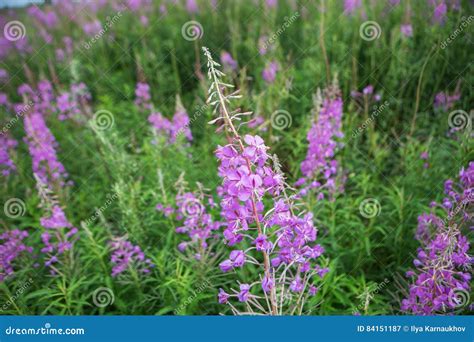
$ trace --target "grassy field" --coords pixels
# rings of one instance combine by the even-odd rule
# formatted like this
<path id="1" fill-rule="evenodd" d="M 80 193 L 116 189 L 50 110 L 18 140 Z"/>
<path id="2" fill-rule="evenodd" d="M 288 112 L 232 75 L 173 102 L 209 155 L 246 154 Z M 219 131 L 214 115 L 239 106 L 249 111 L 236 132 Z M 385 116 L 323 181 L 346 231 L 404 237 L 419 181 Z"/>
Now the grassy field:
<path id="1" fill-rule="evenodd" d="M 337 82 L 343 103 L 342 130 L 333 159 L 339 161 L 338 181 L 344 182 L 344 189 L 320 199 L 315 192 L 296 200 L 298 207 L 314 214 L 313 221 L 318 230 L 317 243 L 326 249 L 318 262 L 330 270 L 319 282 L 317 295 L 307 298 L 301 313 L 316 315 L 353 315 L 407 314 L 399 309 L 412 281 L 404 275 L 412 266 L 420 243 L 415 237 L 419 215 L 430 211 L 430 202 L 443 202 L 445 180 L 457 180 L 460 170 L 474 160 L 472 137 L 473 72 L 472 55 L 472 2 L 461 1 L 458 9 L 448 2 L 446 14 L 439 23 L 430 1 L 365 1 L 352 12 L 340 1 L 250 1 L 219 1 L 197 1 L 197 10 L 191 1 L 126 2 L 122 5 L 78 4 L 72 20 L 68 19 L 66 5 L 41 5 L 42 13 L 56 12 L 59 20 L 49 22 L 30 9 L 0 10 L 2 28 L 17 19 L 25 37 L 14 41 L 3 34 L 0 68 L 7 73 L 0 85 L 10 104 L 23 102 L 28 110 L 19 112 L 13 105 L 0 105 L 0 122 L 4 128 L 2 136 L 17 141 L 16 147 L 7 150 L 17 170 L 3 176 L 0 192 L 4 210 L 0 219 L 2 233 L 18 229 L 29 232 L 23 242 L 33 250 L 19 253 L 11 263 L 14 271 L 11 275 L 0 265 L 0 271 L 7 275 L 0 284 L 0 313 L 5 314 L 53 314 L 210 315 L 234 313 L 229 305 L 218 304 L 219 288 L 228 289 L 238 279 L 257 280 L 262 269 L 254 265 L 223 274 L 219 266 L 233 248 L 226 245 L 219 228 L 203 259 L 197 260 L 189 252 L 181 253 L 176 246 L 190 239 L 174 230 L 183 224 L 177 215 L 165 215 L 156 205 L 176 207 L 175 197 L 184 181 L 192 192 L 202 186 L 218 205 L 207 208 L 215 221 L 221 221 L 219 162 L 214 154 L 218 146 L 228 144 L 229 135 L 207 123 L 216 117 L 207 101 L 209 85 L 207 61 L 201 47 L 207 47 L 217 62 L 226 50 L 237 64 L 235 69 L 225 63 L 223 80 L 239 89 L 242 96 L 228 106 L 252 112 L 263 121 L 258 125 L 241 125 L 239 133 L 262 136 L 271 154 L 277 155 L 288 184 L 293 185 L 301 176 L 300 166 L 308 150 L 307 134 L 317 116 L 313 111 L 315 94 Z M 54 148 L 72 186 L 53 181 L 44 197 L 33 174 L 31 150 L 25 140 L 25 119 L 40 105 L 28 95 L 19 95 L 18 88 L 26 82 L 35 92 L 41 79 L 51 81 L 53 95 L 43 117 L 57 144 Z M 77 231 L 72 247 L 60 256 L 53 270 L 44 264 L 48 254 L 41 251 L 46 208 L 58 202 Z M 192 142 L 180 133 L 172 143 L 162 131 L 153 131 L 146 109 L 136 103 L 136 85 L 140 82 L 149 84 L 154 109 L 170 120 L 179 100 L 188 114 Z M 145 274 L 133 263 L 117 276 L 112 276 L 111 240 L 124 236 L 155 265 Z M 57 96 L 82 81 L 91 95 L 80 103 L 78 116 L 60 120 Z M 464 233 L 472 241 L 472 206 L 463 208 L 468 218 Z M 273 62 L 278 66 L 274 81 L 261 74 Z M 456 98 L 451 102 L 439 105 L 440 92 Z M 19 212 L 7 212 L 12 199 L 17 200 Z M 465 120 L 453 132 L 454 114 Z M 372 84 L 374 94 L 356 95 L 365 88 Z M 403 34 L 400 26 L 411 24 L 412 34 Z M 469 314 L 471 306 L 465 305 L 455 313 Z M 88 35 L 88 25 L 100 24 L 95 32 Z M 285 116 L 283 125 L 274 121 L 277 114 Z M 68 53 L 64 37 L 71 37 L 71 49 Z M 8 245 L 4 240 L 2 258 L 6 259 Z"/>

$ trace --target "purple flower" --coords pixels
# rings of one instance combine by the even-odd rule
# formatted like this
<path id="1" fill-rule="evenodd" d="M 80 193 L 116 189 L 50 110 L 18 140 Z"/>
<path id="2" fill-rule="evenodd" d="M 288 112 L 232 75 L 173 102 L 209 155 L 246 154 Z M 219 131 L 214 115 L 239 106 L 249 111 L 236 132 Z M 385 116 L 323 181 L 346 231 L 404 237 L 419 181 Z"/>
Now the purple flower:
<path id="1" fill-rule="evenodd" d="M 222 288 L 219 289 L 218 300 L 220 304 L 226 304 L 230 295 L 225 292 Z"/>
<path id="2" fill-rule="evenodd" d="M 276 75 L 279 69 L 279 66 L 277 62 L 275 61 L 273 61 L 269 63 L 262 72 L 262 78 L 263 78 L 265 82 L 270 84 L 274 82 L 276 78 Z"/>
<path id="3" fill-rule="evenodd" d="M 245 302 L 249 299 L 250 293 L 249 294 L 250 286 L 251 285 L 245 284 L 241 284 L 240 287 L 240 291 L 237 296 L 240 302 Z"/>
<path id="4" fill-rule="evenodd" d="M 97 35 L 95 34 L 99 34 L 102 29 L 102 25 L 100 21 L 96 19 L 97 20 L 91 21 L 93 22 L 88 22 L 83 25 L 83 29 L 86 35 L 91 36 L 91 37 Z"/>
<path id="5" fill-rule="evenodd" d="M 6 135 L 0 135 L 0 170 L 1 174 L 5 177 L 9 176 L 12 172 L 16 171 L 16 166 L 11 157 L 12 154 L 18 143 L 16 140 L 8 138 Z"/>
<path id="6" fill-rule="evenodd" d="M 196 0 L 186 0 L 186 9 L 189 14 L 194 14 L 199 12 L 198 5 Z"/>
<path id="7" fill-rule="evenodd" d="M 136 270 L 141 273 L 146 274 L 150 272 L 150 268 L 155 267 L 151 260 L 146 258 L 140 247 L 131 243 L 132 242 L 127 241 L 125 237 L 121 238 L 117 238 L 110 242 L 110 245 L 112 250 L 111 261 L 114 266 L 112 270 L 112 276 L 115 277 L 124 272 L 128 269 L 131 268 L 137 269 Z"/>
<path id="8" fill-rule="evenodd" d="M 28 237 L 28 232 L 15 229 L 15 230 L 3 232 L 0 236 L 0 282 L 4 282 L 5 278 L 14 273 L 14 264 L 16 259 L 20 257 L 21 254 L 25 252 L 32 253 L 32 248 L 24 244 L 23 240 Z"/>
<path id="9" fill-rule="evenodd" d="M 362 1 L 360 0 L 345 0 L 344 3 L 344 13 L 350 15 L 356 12 L 357 9 L 361 7 L 362 3 Z"/>
<path id="10" fill-rule="evenodd" d="M 411 37 L 413 36 L 413 32 L 412 25 L 410 24 L 402 24 L 400 28 L 401 33 L 406 37 Z"/>
<path id="11" fill-rule="evenodd" d="M 274 286 L 274 282 L 272 277 L 270 276 L 265 275 L 262 281 L 262 288 L 265 293 L 267 293 L 271 291 Z"/>
<path id="12" fill-rule="evenodd" d="M 471 276 L 467 271 L 472 262 L 472 258 L 468 253 L 470 247 L 469 242 L 462 230 L 463 226 L 472 226 L 472 218 L 459 208 L 464 204 L 473 202 L 472 197 L 474 193 L 474 162 L 470 162 L 467 169 L 461 169 L 459 176 L 459 181 L 457 185 L 451 180 L 445 181 L 445 191 L 447 196 L 444 200 L 443 206 L 435 205 L 444 209 L 445 213 L 443 220 L 434 213 L 422 214 L 418 219 L 418 226 L 416 237 L 422 245 L 417 251 L 417 255 L 414 262 L 417 271 L 409 270 L 406 275 L 414 280 L 409 289 L 409 295 L 401 303 L 402 310 L 418 315 L 449 314 L 459 308 L 456 302 L 457 292 L 470 292 L 470 282 Z"/>
<path id="13" fill-rule="evenodd" d="M 319 188 L 320 195 L 322 195 L 322 190 L 327 190 L 332 196 L 339 190 L 343 190 L 337 187 L 336 180 L 339 170 L 339 166 L 337 161 L 334 157 L 339 146 L 337 139 L 343 137 L 342 128 L 343 103 L 341 97 L 329 98 L 324 99 L 323 104 L 318 114 L 318 118 L 312 125 L 307 135 L 308 147 L 306 158 L 301 164 L 301 169 L 303 177 L 297 181 L 296 185 L 301 187 L 300 196 L 306 196 L 309 192 L 309 190 Z"/>
<path id="14" fill-rule="evenodd" d="M 234 71 L 236 70 L 238 65 L 236 61 L 232 58 L 232 56 L 229 52 L 223 51 L 220 58 L 223 65 L 225 71 L 226 70 Z"/>

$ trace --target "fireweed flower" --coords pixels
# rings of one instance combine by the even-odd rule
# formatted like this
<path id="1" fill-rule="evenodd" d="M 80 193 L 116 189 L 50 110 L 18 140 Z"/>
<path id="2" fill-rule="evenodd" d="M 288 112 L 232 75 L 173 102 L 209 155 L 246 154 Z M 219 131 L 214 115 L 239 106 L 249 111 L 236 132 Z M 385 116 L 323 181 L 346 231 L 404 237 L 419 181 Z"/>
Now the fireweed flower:
<path id="1" fill-rule="evenodd" d="M 276 78 L 277 73 L 279 69 L 279 66 L 277 62 L 275 61 L 270 61 L 272 62 L 268 63 L 264 70 L 262 72 L 262 77 L 266 83 L 270 84 L 274 82 Z"/>
<path id="2" fill-rule="evenodd" d="M 56 100 L 56 104 L 58 112 L 58 119 L 62 121 L 68 119 L 72 119 L 76 121 L 81 122 L 85 121 L 84 115 L 85 111 L 84 108 L 91 99 L 91 96 L 86 86 L 83 82 L 78 84 L 72 84 L 69 91 L 64 91 L 58 96 Z"/>
<path id="3" fill-rule="evenodd" d="M 45 229 L 41 236 L 44 247 L 40 250 L 45 256 L 45 266 L 50 267 L 51 274 L 55 274 L 58 272 L 54 264 L 59 262 L 61 256 L 66 252 L 71 250 L 77 237 L 78 229 L 71 224 L 68 219 L 56 196 L 48 185 L 42 181 L 41 177 L 34 173 L 36 181 L 36 186 L 41 202 L 40 207 L 44 210 L 44 216 L 40 220 L 40 224 Z"/>
<path id="4" fill-rule="evenodd" d="M 135 105 L 140 109 L 146 112 L 152 109 L 150 87 L 147 83 L 143 82 L 138 82 L 135 91 L 136 100 L 135 98 Z"/>
<path id="5" fill-rule="evenodd" d="M 401 33 L 406 37 L 412 37 L 413 35 L 413 30 L 412 25 L 408 23 L 409 24 L 402 24 L 400 28 Z"/>
<path id="6" fill-rule="evenodd" d="M 24 244 L 23 240 L 28 237 L 28 232 L 16 229 L 11 231 L 7 231 L 1 234 L 0 235 L 0 282 L 5 281 L 3 280 L 14 273 L 14 265 L 15 261 L 19 256 L 25 252 L 32 253 L 32 248 Z"/>
<path id="7" fill-rule="evenodd" d="M 1 175 L 5 177 L 9 176 L 12 172 L 16 171 L 16 166 L 11 157 L 12 154 L 18 143 L 17 141 L 8 137 L 4 134 L 0 134 L 0 169 Z"/>
<path id="8" fill-rule="evenodd" d="M 435 100 L 434 98 L 433 106 L 435 110 L 448 111 L 454 106 L 456 102 L 460 100 L 461 95 L 459 91 L 459 87 L 457 87 L 455 91 L 451 94 L 450 95 L 447 91 L 445 92 L 440 92 L 435 95 Z"/>
<path id="9" fill-rule="evenodd" d="M 220 59 L 222 63 L 224 70 L 233 71 L 235 71 L 236 70 L 238 66 L 237 61 L 233 59 L 231 54 L 229 52 L 225 51 L 224 50 L 221 54 Z"/>
<path id="10" fill-rule="evenodd" d="M 429 166 L 429 161 L 428 163 L 429 157 L 429 155 L 427 151 L 423 151 L 420 155 L 420 159 L 424 161 L 423 167 L 426 168 L 430 167 Z"/>
<path id="11" fill-rule="evenodd" d="M 342 126 L 343 103 L 336 85 L 330 89 L 326 90 L 326 94 L 324 100 L 318 99 L 318 95 L 315 98 L 313 123 L 307 135 L 308 145 L 308 151 L 305 159 L 301 164 L 301 169 L 303 176 L 296 182 L 296 186 L 301 187 L 299 196 L 306 196 L 311 189 L 317 189 L 318 193 L 318 199 L 322 199 L 325 196 L 323 190 L 327 191 L 331 198 L 338 190 L 342 190 L 342 184 L 338 187 L 336 178 L 340 172 L 338 163 L 335 159 L 336 150 L 342 145 L 337 140 L 343 138 Z"/>
<path id="12" fill-rule="evenodd" d="M 359 11 L 360 8 L 363 12 L 362 7 L 362 0 L 345 0 L 344 3 L 344 14 L 347 15 L 353 15 Z"/>
<path id="13" fill-rule="evenodd" d="M 172 209 L 176 219 L 183 224 L 175 229 L 178 234 L 186 234 L 190 240 L 181 242 L 178 246 L 178 250 L 183 253 L 192 254 L 196 260 L 203 260 L 212 253 L 212 249 L 210 245 L 217 243 L 217 237 L 216 233 L 222 225 L 222 223 L 214 220 L 208 210 L 217 207 L 212 196 L 207 195 L 202 185 L 198 183 L 198 190 L 194 192 L 186 191 L 186 183 L 184 180 L 184 175 L 181 175 L 175 185 L 178 191 L 175 199 L 177 208 Z M 166 207 L 160 206 L 161 211 L 165 214 Z"/>
<path id="14" fill-rule="evenodd" d="M 27 113 L 24 117 L 24 125 L 26 133 L 26 140 L 32 160 L 33 172 L 40 178 L 42 182 L 53 188 L 60 187 L 71 183 L 67 183 L 68 174 L 63 165 L 58 159 L 56 149 L 58 146 L 56 140 L 46 125 L 42 114 L 36 110 L 36 105 L 31 113 Z"/>
<path id="15" fill-rule="evenodd" d="M 240 283 L 239 289 L 232 289 L 230 294 L 220 291 L 219 300 L 229 304 L 234 314 L 253 314 L 257 312 L 275 315 L 301 313 L 311 285 L 324 273 L 315 263 L 322 253 L 324 248 L 316 244 L 317 230 L 314 226 L 311 213 L 300 213 L 286 194 L 284 179 L 276 156 L 272 158 L 268 153 L 268 148 L 262 138 L 250 135 L 240 136 L 232 121 L 249 114 L 229 110 L 227 106 L 230 100 L 239 97 L 238 92 L 224 93 L 231 85 L 224 83 L 221 79 L 224 74 L 216 68 L 221 65 L 213 60 L 208 49 L 203 48 L 209 70 L 208 75 L 211 82 L 208 101 L 220 115 L 210 123 L 222 123 L 230 135 L 228 145 L 217 147 L 215 154 L 219 162 L 218 174 L 222 179 L 222 184 L 218 190 L 222 217 L 224 221 L 224 242 L 233 248 L 228 257 L 220 263 L 221 270 L 227 272 L 245 267 L 256 267 L 260 272 L 260 276 L 251 283 Z M 299 293 L 294 302 L 282 301 L 291 292 Z M 236 298 L 243 303 L 244 313 L 229 301 Z"/>
<path id="16" fill-rule="evenodd" d="M 150 268 L 154 268 L 154 265 L 150 259 L 146 258 L 144 253 L 138 245 L 134 245 L 124 237 L 116 238 L 109 243 L 112 251 L 111 262 L 113 265 L 112 272 L 112 276 L 116 277 L 131 268 L 135 270 L 139 273 L 146 274 L 150 273 Z"/>
<path id="17" fill-rule="evenodd" d="M 185 109 L 180 100 L 179 96 L 177 96 L 176 105 L 176 109 L 172 120 L 167 119 L 159 112 L 154 112 L 149 115 L 148 120 L 151 124 L 153 128 L 154 133 L 158 135 L 163 134 L 167 138 L 167 142 L 171 144 L 175 143 L 177 139 L 180 135 L 184 135 L 184 136 L 189 143 L 193 139 L 189 124 L 190 124 L 189 117 Z"/>
<path id="18" fill-rule="evenodd" d="M 414 278 L 409 290 L 408 297 L 402 301 L 401 307 L 403 311 L 419 315 L 449 314 L 457 309 L 461 309 L 466 303 L 459 302 L 460 293 L 470 292 L 470 286 L 472 257 L 468 253 L 470 246 L 467 238 L 462 232 L 463 227 L 470 227 L 474 223 L 472 214 L 468 209 L 474 202 L 474 162 L 470 162 L 467 169 L 462 169 L 459 174 L 459 184 L 455 185 L 451 179 L 445 182 L 445 197 L 442 204 L 433 203 L 433 207 L 440 208 L 444 213 L 441 217 L 434 212 L 427 214 L 422 214 L 418 219 L 418 226 L 415 237 L 420 241 L 421 245 L 417 252 L 417 256 L 414 262 L 415 270 L 407 272 L 407 276 Z"/>

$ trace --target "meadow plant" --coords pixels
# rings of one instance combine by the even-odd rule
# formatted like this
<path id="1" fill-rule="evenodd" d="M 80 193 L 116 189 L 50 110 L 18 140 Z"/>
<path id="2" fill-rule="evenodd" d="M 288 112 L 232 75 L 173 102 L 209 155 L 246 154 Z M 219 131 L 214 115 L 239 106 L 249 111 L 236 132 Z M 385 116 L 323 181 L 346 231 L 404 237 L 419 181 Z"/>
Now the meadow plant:
<path id="1" fill-rule="evenodd" d="M 18 143 L 16 140 L 10 138 L 5 134 L 0 134 L 0 169 L 2 176 L 7 177 L 16 170 L 16 166 L 14 162 L 11 157 L 15 148 L 17 147 Z"/>
<path id="2" fill-rule="evenodd" d="M 313 122 L 307 136 L 308 148 L 305 160 L 301 164 L 301 170 L 303 177 L 298 180 L 295 185 L 301 188 L 299 195 L 306 196 L 312 190 L 318 191 L 317 199 L 322 200 L 326 191 L 332 199 L 337 192 L 343 190 L 343 184 L 337 184 L 337 177 L 340 172 L 338 162 L 335 158 L 336 151 L 343 145 L 338 140 L 343 138 L 342 127 L 343 103 L 339 90 L 336 84 L 325 90 L 324 99 L 321 99 L 321 94 L 318 92 L 314 99 L 313 118 Z"/>
<path id="3" fill-rule="evenodd" d="M 229 293 L 221 289 L 218 296 L 219 302 L 229 304 L 234 314 L 268 314 L 275 315 L 301 313 L 307 298 L 316 294 L 318 289 L 316 283 L 328 270 L 315 263 L 324 251 L 323 247 L 314 243 L 317 236 L 317 229 L 313 226 L 313 214 L 299 212 L 293 199 L 286 195 L 285 180 L 276 157 L 272 158 L 267 152 L 268 148 L 261 137 L 249 135 L 242 137 L 235 127 L 234 122 L 249 114 L 229 110 L 228 106 L 231 100 L 239 98 L 238 91 L 225 94 L 233 86 L 222 81 L 224 74 L 217 68 L 221 65 L 214 61 L 208 49 L 202 48 L 207 59 L 208 75 L 210 82 L 208 102 L 219 116 L 210 122 L 222 124 L 230 142 L 224 146 L 218 146 L 215 154 L 219 162 L 218 174 L 222 179 L 222 186 L 217 190 L 220 197 L 221 214 L 224 221 L 224 235 L 225 243 L 234 248 L 230 253 L 228 258 L 220 263 L 220 267 L 223 272 L 229 272 L 251 265 L 257 269 L 259 274 L 257 278 L 238 282 L 238 289 L 232 288 Z M 241 308 L 231 303 L 235 299 L 242 304 Z"/>
<path id="4" fill-rule="evenodd" d="M 39 197 L 41 201 L 40 205 L 45 215 L 40 220 L 40 224 L 46 230 L 40 235 L 44 246 L 40 251 L 44 254 L 45 266 L 50 267 L 50 272 L 54 275 L 59 273 L 59 269 L 54 265 L 60 261 L 60 257 L 66 252 L 71 250 L 74 242 L 77 238 L 78 229 L 71 224 L 67 218 L 65 213 L 57 197 L 49 187 L 48 184 L 44 183 L 41 177 L 34 173 L 36 181 L 36 185 Z"/>
<path id="5" fill-rule="evenodd" d="M 6 278 L 14 273 L 14 264 L 16 259 L 20 257 L 24 252 L 30 253 L 34 252 L 33 251 L 32 247 L 25 245 L 23 240 L 27 238 L 29 234 L 26 230 L 15 229 L 10 231 L 8 230 L 0 234 L 0 282 L 3 282 Z"/>
<path id="6" fill-rule="evenodd" d="M 440 208 L 444 215 L 439 215 L 434 212 L 422 214 L 418 219 L 418 226 L 415 237 L 420 241 L 421 245 L 417 252 L 417 257 L 414 261 L 415 270 L 407 271 L 407 276 L 414 279 L 410 287 L 408 297 L 402 301 L 401 310 L 419 315 L 450 314 L 468 304 L 466 299 L 469 295 L 470 287 L 472 258 L 468 253 L 470 245 L 464 231 L 464 227 L 471 227 L 474 223 L 472 213 L 464 209 L 474 203 L 474 162 L 470 162 L 467 169 L 461 169 L 459 176 L 459 181 L 457 185 L 451 180 L 447 180 L 444 186 L 446 196 L 441 204 L 431 203 L 433 209 Z"/>
<path id="7" fill-rule="evenodd" d="M 111 252 L 112 250 L 111 258 L 111 262 L 113 266 L 112 271 L 112 277 L 116 277 L 128 270 L 133 269 L 139 273 L 146 274 L 150 273 L 150 268 L 154 268 L 154 265 L 150 259 L 146 258 L 144 253 L 138 245 L 134 245 L 125 237 L 116 238 L 110 242 Z"/>
<path id="8" fill-rule="evenodd" d="M 33 173 L 40 178 L 42 182 L 53 188 L 61 187 L 72 184 L 67 180 L 68 174 L 63 165 L 59 160 L 56 151 L 58 144 L 55 138 L 46 125 L 44 118 L 41 112 L 37 111 L 35 106 L 32 112 L 28 113 L 24 116 L 24 124 L 26 135 L 26 140 L 32 160 Z"/>

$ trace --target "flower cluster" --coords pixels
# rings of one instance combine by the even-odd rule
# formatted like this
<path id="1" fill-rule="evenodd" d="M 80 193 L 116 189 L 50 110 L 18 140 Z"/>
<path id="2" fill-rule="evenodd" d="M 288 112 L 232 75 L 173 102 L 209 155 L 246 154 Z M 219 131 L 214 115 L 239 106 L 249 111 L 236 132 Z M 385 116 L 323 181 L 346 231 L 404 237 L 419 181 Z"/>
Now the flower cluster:
<path id="1" fill-rule="evenodd" d="M 219 264 L 223 273 L 238 269 L 251 264 L 261 271 L 259 278 L 249 283 L 240 283 L 238 290 L 232 289 L 230 294 L 220 289 L 219 302 L 229 304 L 236 315 L 242 313 L 228 300 L 234 296 L 239 302 L 245 303 L 246 313 L 258 312 L 275 315 L 284 313 L 291 314 L 297 310 L 301 311 L 307 297 L 317 293 L 314 276 L 323 277 L 327 270 L 314 263 L 324 250 L 320 245 L 314 244 L 317 236 L 317 229 L 313 226 L 312 214 L 297 213 L 293 201 L 286 196 L 284 180 L 276 156 L 271 158 L 263 139 L 258 136 L 246 135 L 242 140 L 233 123 L 239 112 L 229 112 L 227 105 L 229 100 L 238 96 L 235 92 L 229 95 L 222 93 L 229 86 L 219 80 L 224 74 L 216 68 L 220 65 L 213 60 L 208 49 L 203 49 L 208 60 L 209 78 L 212 82 L 208 102 L 214 104 L 216 113 L 222 113 L 218 120 L 222 120 L 233 138 L 231 142 L 224 146 L 218 146 L 216 153 L 219 163 L 218 173 L 222 180 L 222 186 L 217 190 L 220 197 L 221 215 L 225 222 L 224 238 L 227 244 L 234 247 L 228 258 Z M 282 297 L 288 298 L 288 294 L 295 294 L 295 301 L 280 301 Z"/>
<path id="2" fill-rule="evenodd" d="M 445 111 L 449 111 L 454 105 L 457 101 L 459 101 L 461 96 L 458 89 L 451 95 L 447 92 L 440 92 L 435 95 L 434 103 L 433 104 L 434 108 L 440 110 Z"/>
<path id="3" fill-rule="evenodd" d="M 60 94 L 57 98 L 58 119 L 62 121 L 68 119 L 72 119 L 77 121 L 81 121 L 83 119 L 84 107 L 91 99 L 91 96 L 86 86 L 83 82 L 78 84 L 72 84 L 69 91 L 65 91 Z"/>
<path id="4" fill-rule="evenodd" d="M 202 184 L 197 183 L 198 190 L 194 192 L 187 191 L 187 184 L 184 178 L 184 173 L 179 178 L 175 185 L 178 190 L 175 200 L 177 208 L 169 206 L 166 207 L 161 204 L 157 204 L 156 209 L 161 212 L 167 217 L 173 215 L 178 221 L 182 221 L 182 225 L 176 228 L 176 232 L 180 234 L 186 234 L 190 240 L 179 243 L 178 250 L 183 253 L 191 252 L 196 260 L 202 260 L 213 253 L 210 245 L 218 239 L 216 233 L 222 225 L 222 223 L 213 219 L 212 215 L 208 212 L 218 206 L 215 202 L 212 196 L 208 195 Z"/>
<path id="5" fill-rule="evenodd" d="M 16 170 L 16 166 L 11 157 L 12 152 L 19 143 L 15 140 L 10 138 L 5 135 L 1 134 L 0 137 L 0 171 L 2 176 L 6 177 Z"/>
<path id="6" fill-rule="evenodd" d="M 266 83 L 270 84 L 274 83 L 275 80 L 278 72 L 280 68 L 278 62 L 274 61 L 270 61 L 266 66 L 262 72 L 262 77 Z"/>
<path id="7" fill-rule="evenodd" d="M 56 275 L 57 271 L 54 267 L 54 264 L 58 262 L 61 255 L 67 251 L 71 250 L 77 234 L 79 230 L 69 222 L 64 211 L 56 197 L 46 183 L 44 183 L 40 177 L 35 174 L 37 185 L 38 194 L 41 200 L 41 205 L 46 215 L 40 219 L 40 224 L 45 230 L 41 235 L 41 239 L 44 245 L 41 252 L 46 254 L 45 262 L 45 266 L 51 267 L 51 273 Z"/>
<path id="8" fill-rule="evenodd" d="M 146 274 L 150 272 L 150 268 L 155 267 L 151 260 L 146 258 L 145 255 L 139 246 L 133 244 L 126 239 L 126 237 L 121 238 L 117 238 L 110 242 L 110 245 L 112 250 L 111 261 L 113 265 L 112 274 L 113 277 L 116 277 L 126 271 L 127 269 L 132 268 L 138 271 L 138 272 Z"/>
<path id="9" fill-rule="evenodd" d="M 152 109 L 151 96 L 150 91 L 150 87 L 147 83 L 143 82 L 138 82 L 135 91 L 136 100 L 135 98 L 135 105 L 144 111 L 148 111 Z"/>
<path id="10" fill-rule="evenodd" d="M 54 137 L 46 125 L 43 115 L 37 111 L 35 106 L 35 110 L 31 113 L 26 114 L 24 118 L 24 123 L 26 134 L 26 141 L 28 145 L 30 154 L 32 158 L 33 168 L 33 172 L 40 178 L 42 182 L 54 188 L 54 185 L 65 186 L 68 175 L 63 165 L 58 159 L 56 151 L 58 145 Z"/>
<path id="11" fill-rule="evenodd" d="M 183 221 L 183 225 L 176 228 L 176 233 L 187 234 L 190 240 L 182 242 L 178 245 L 178 249 L 182 252 L 186 250 L 192 250 L 196 260 L 201 260 L 206 253 L 210 253 L 208 249 L 210 242 L 214 241 L 217 237 L 215 233 L 221 227 L 222 223 L 214 220 L 206 210 L 205 202 L 211 208 L 218 207 L 211 196 L 206 196 L 201 186 L 197 193 L 185 192 L 180 191 L 176 196 L 177 214 L 176 218 Z"/>
<path id="12" fill-rule="evenodd" d="M 296 185 L 302 187 L 300 191 L 300 196 L 306 196 L 311 189 L 319 189 L 318 199 L 324 198 L 324 192 L 321 190 L 327 190 L 331 196 L 339 190 L 337 185 L 336 178 L 339 168 L 337 160 L 334 159 L 337 148 L 341 145 L 336 140 L 343 137 L 342 126 L 343 103 L 337 89 L 334 91 L 328 91 L 321 105 L 321 100 L 315 99 L 315 115 L 317 115 L 307 135 L 308 145 L 308 151 L 305 159 L 301 164 L 301 169 L 303 177 L 298 180 Z"/>
<path id="13" fill-rule="evenodd" d="M 7 231 L 1 234 L 0 235 L 0 282 L 4 281 L 5 278 L 14 273 L 13 262 L 24 252 L 32 253 L 32 248 L 25 245 L 23 241 L 28 236 L 28 232 L 16 229 L 11 231 Z"/>
<path id="14" fill-rule="evenodd" d="M 413 261 L 417 270 L 407 272 L 407 276 L 412 277 L 414 281 L 410 287 L 408 297 L 402 301 L 401 310 L 420 315 L 447 314 L 462 308 L 466 305 L 465 298 L 470 290 L 471 268 L 472 258 L 468 253 L 470 245 L 467 238 L 462 231 L 463 226 L 472 227 L 474 222 L 472 214 L 466 208 L 474 203 L 474 162 L 470 162 L 468 168 L 460 171 L 459 177 L 460 181 L 457 187 L 452 180 L 445 181 L 445 197 L 442 204 L 432 203 L 432 207 L 442 208 L 446 215 L 444 219 L 435 213 L 424 214 L 419 217 L 416 238 L 420 241 L 421 245 L 417 252 L 417 258 Z"/>
<path id="15" fill-rule="evenodd" d="M 367 85 L 361 92 L 354 90 L 351 92 L 351 96 L 359 103 L 359 102 L 368 103 L 377 102 L 381 100 L 381 96 L 379 93 L 375 93 L 374 91 L 374 87 L 371 85 Z"/>
<path id="16" fill-rule="evenodd" d="M 178 98 L 176 104 L 176 108 L 175 113 L 172 120 L 167 119 L 159 112 L 154 112 L 148 117 L 148 121 L 151 123 L 156 134 L 163 134 L 167 139 L 168 143 L 173 144 L 181 134 L 185 137 L 187 141 L 192 141 L 193 137 L 189 126 L 190 123 L 188 114 Z"/>
<path id="17" fill-rule="evenodd" d="M 224 70 L 234 71 L 237 69 L 238 65 L 237 61 L 233 59 L 231 54 L 229 52 L 225 51 L 223 51 L 220 57 Z"/>

